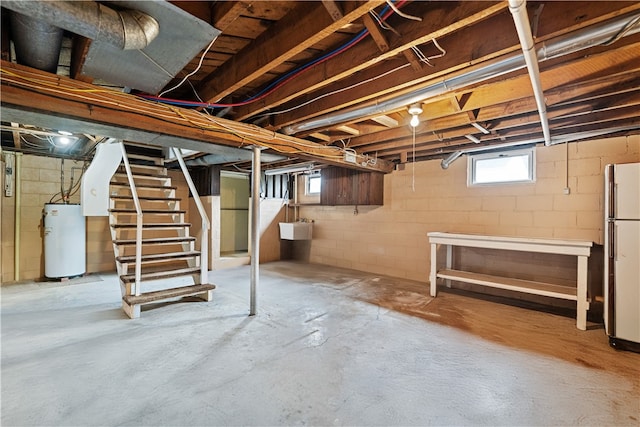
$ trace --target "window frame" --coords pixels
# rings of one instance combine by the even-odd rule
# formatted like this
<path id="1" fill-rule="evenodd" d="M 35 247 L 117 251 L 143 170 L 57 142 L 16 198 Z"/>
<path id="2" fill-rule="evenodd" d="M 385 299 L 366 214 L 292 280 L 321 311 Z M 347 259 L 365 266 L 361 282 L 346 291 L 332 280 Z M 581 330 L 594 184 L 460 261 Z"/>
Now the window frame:
<path id="1" fill-rule="evenodd" d="M 536 152 L 535 147 L 530 147 L 521 149 L 493 151 L 488 153 L 469 154 L 467 165 L 467 187 L 479 187 L 503 185 L 526 184 L 531 184 L 536 182 Z M 528 164 L 528 178 L 517 180 L 508 180 L 489 182 L 477 182 L 477 162 L 485 160 L 512 157 L 518 157 L 523 156 L 527 156 Z"/>
<path id="2" fill-rule="evenodd" d="M 313 196 L 320 195 L 321 193 L 321 186 L 322 184 L 321 175 L 319 171 L 315 171 L 304 175 L 306 176 L 305 177 L 305 195 L 308 196 Z M 320 181 L 320 187 L 317 192 L 312 192 L 310 191 L 311 181 L 313 179 L 319 179 Z"/>

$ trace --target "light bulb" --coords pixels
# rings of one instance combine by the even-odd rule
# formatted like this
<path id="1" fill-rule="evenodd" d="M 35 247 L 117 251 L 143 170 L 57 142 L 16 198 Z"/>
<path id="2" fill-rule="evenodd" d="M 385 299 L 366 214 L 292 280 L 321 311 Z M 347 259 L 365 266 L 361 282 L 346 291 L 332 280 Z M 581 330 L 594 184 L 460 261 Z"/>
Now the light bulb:
<path id="1" fill-rule="evenodd" d="M 68 145 L 71 141 L 72 140 L 68 137 L 62 136 L 64 137 L 58 137 L 57 140 L 61 145 Z"/>
<path id="2" fill-rule="evenodd" d="M 410 121 L 410 125 L 415 128 L 416 127 L 420 124 L 420 120 L 418 116 L 419 115 L 412 115 L 412 117 Z"/>

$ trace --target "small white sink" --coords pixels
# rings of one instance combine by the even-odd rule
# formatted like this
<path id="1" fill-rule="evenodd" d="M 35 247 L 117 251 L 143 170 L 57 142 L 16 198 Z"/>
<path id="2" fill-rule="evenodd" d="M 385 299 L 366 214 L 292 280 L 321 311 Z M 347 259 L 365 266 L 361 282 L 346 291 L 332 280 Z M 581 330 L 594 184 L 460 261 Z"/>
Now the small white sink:
<path id="1" fill-rule="evenodd" d="M 279 223 L 280 231 L 280 238 L 284 240 L 312 240 L 312 229 L 313 223 L 309 222 L 295 222 L 293 223 Z"/>

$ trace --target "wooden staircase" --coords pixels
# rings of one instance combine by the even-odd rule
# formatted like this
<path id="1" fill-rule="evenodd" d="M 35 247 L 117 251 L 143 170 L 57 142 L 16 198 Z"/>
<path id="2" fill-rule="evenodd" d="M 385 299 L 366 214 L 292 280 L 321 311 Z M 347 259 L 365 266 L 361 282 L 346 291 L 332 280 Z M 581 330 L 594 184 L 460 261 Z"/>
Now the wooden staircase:
<path id="1" fill-rule="evenodd" d="M 120 167 L 113 176 L 110 185 L 109 220 L 117 270 L 120 280 L 123 310 L 131 318 L 139 318 L 141 305 L 184 296 L 195 296 L 206 301 L 211 301 L 214 285 L 206 283 L 206 263 L 201 265 L 201 252 L 195 249 L 196 238 L 190 235 L 191 223 L 185 221 L 186 211 L 180 208 L 181 200 L 176 197 L 176 189 L 167 173 L 162 152 L 145 146 L 144 151 L 136 145 L 126 144 L 123 148 L 123 160 Z M 138 257 L 141 263 L 138 272 L 135 265 Z M 179 281 L 180 286 L 166 284 Z M 202 245 L 206 261 L 206 245 Z"/>

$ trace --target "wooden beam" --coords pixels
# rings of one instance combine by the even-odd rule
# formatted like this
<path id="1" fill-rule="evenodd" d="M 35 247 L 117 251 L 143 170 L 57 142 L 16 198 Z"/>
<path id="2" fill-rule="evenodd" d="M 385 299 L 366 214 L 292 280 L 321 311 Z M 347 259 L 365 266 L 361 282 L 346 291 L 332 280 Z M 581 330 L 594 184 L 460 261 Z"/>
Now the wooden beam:
<path id="1" fill-rule="evenodd" d="M 378 48 L 379 52 L 387 52 L 389 49 L 389 44 L 385 36 L 382 32 L 380 28 L 377 24 L 373 19 L 370 14 L 362 15 L 363 22 L 368 31 Z"/>
<path id="2" fill-rule="evenodd" d="M 592 97 L 622 94 L 637 87 L 640 80 L 640 64 L 633 68 L 627 68 L 633 52 L 640 48 L 639 42 L 601 53 L 595 64 L 600 64 L 599 69 L 593 64 L 587 65 L 594 57 L 584 59 L 565 66 L 543 71 L 542 75 L 543 81 L 557 82 L 557 87 L 545 89 L 545 95 L 549 108 L 558 103 L 578 105 L 582 108 L 591 108 L 590 103 L 584 103 Z M 492 130 L 501 118 L 532 112 L 536 109 L 530 92 L 521 92 L 517 89 L 524 85 L 528 77 L 524 75 L 477 89 L 473 94 L 478 97 L 478 102 L 474 104 L 475 110 L 447 114 L 445 109 L 439 117 L 433 116 L 422 125 L 422 133 L 429 132 L 439 133 L 445 130 L 469 125 L 470 115 L 479 121 L 492 123 Z M 382 149 L 387 142 L 410 137 L 410 132 L 403 128 L 394 128 L 384 131 L 357 136 L 351 139 L 350 145 L 369 152 Z M 425 105 L 425 111 L 433 114 L 435 109 Z M 618 67 L 625 69 L 619 73 L 612 73 Z M 468 128 L 463 128 L 461 134 L 468 133 Z M 575 79 L 575 83 L 567 84 L 569 79 Z"/>
<path id="3" fill-rule="evenodd" d="M 372 120 L 382 125 L 390 128 L 399 126 L 398 125 L 398 120 L 395 119 L 387 115 L 380 115 L 382 116 L 373 117 Z"/>
<path id="4" fill-rule="evenodd" d="M 211 14 L 211 25 L 223 32 L 250 6 L 250 3 L 245 1 L 221 1 L 213 3 Z"/>
<path id="5" fill-rule="evenodd" d="M 334 128 L 339 131 L 340 131 L 353 135 L 360 135 L 360 130 L 354 127 L 345 125 L 344 125 Z"/>
<path id="6" fill-rule="evenodd" d="M 409 49 L 402 51 L 403 55 L 411 65 L 412 69 L 415 71 L 421 71 L 423 68 L 421 60 L 417 57 L 417 55 L 413 50 Z"/>
<path id="7" fill-rule="evenodd" d="M 327 14 L 322 3 L 302 3 L 269 28 L 252 42 L 213 72 L 201 80 L 197 87 L 197 91 L 201 97 L 209 102 L 216 102 L 253 81 L 326 37 L 384 2 L 380 0 L 375 0 L 358 4 L 354 9 L 346 12 L 342 18 L 335 21 Z"/>
<path id="8" fill-rule="evenodd" d="M 342 11 L 340 7 L 335 1 L 331 0 L 322 0 L 322 3 L 325 8 L 331 17 L 334 21 L 338 21 L 344 18 L 343 12 Z"/>
<path id="9" fill-rule="evenodd" d="M 637 116 L 638 106 L 640 102 L 640 90 L 636 89 L 632 92 L 627 93 L 623 101 L 619 95 L 608 96 L 608 102 L 601 108 L 596 108 L 593 103 L 577 100 L 569 105 L 548 108 L 549 117 L 552 129 L 557 129 L 569 126 L 584 126 L 596 123 L 610 122 L 614 120 L 630 120 Z M 539 118 L 535 101 L 531 96 L 525 103 L 523 99 L 517 103 L 508 103 L 501 108 L 503 114 L 495 122 L 494 134 L 483 136 L 483 143 L 519 132 L 520 129 L 530 126 L 539 126 Z M 460 145 L 454 141 L 465 137 L 469 130 L 460 127 L 438 132 L 422 132 L 416 139 L 416 147 L 420 149 L 426 146 L 440 148 L 453 145 Z M 406 135 L 405 138 L 372 144 L 359 149 L 364 153 L 370 153 L 377 152 L 379 156 L 386 157 L 390 155 L 401 154 L 403 150 L 410 149 L 413 141 Z M 465 114 L 458 114 L 464 118 Z"/>
<path id="10" fill-rule="evenodd" d="M 251 106 L 238 108 L 238 118 L 243 119 L 265 110 L 349 76 L 381 61 L 389 59 L 407 49 L 443 36 L 482 20 L 503 10 L 507 7 L 507 2 L 459 2 L 452 8 L 424 8 L 425 12 L 420 23 L 413 21 L 405 20 L 397 29 L 402 36 L 396 40 L 387 52 L 379 53 L 375 42 L 370 39 L 365 38 L 354 48 L 349 50 L 349 55 L 339 55 L 305 73 L 305 78 L 293 80 L 277 92 L 264 98 L 261 102 L 251 104 Z"/>
<path id="11" fill-rule="evenodd" d="M 327 142 L 331 141 L 331 137 L 325 134 L 319 132 L 308 135 L 316 139 L 318 139 Z"/>
<path id="12" fill-rule="evenodd" d="M 14 146 L 17 150 L 21 148 L 21 141 L 19 129 L 20 125 L 19 123 L 11 122 L 11 126 L 12 128 L 16 128 L 16 131 L 12 131 L 12 135 L 14 144 Z"/>
<path id="13" fill-rule="evenodd" d="M 278 129 L 303 120 L 370 100 L 379 99 L 391 93 L 413 90 L 426 86 L 440 78 L 492 59 L 503 54 L 517 52 L 521 49 L 515 33 L 502 31 L 502 29 L 513 25 L 513 20 L 509 13 L 502 13 L 446 37 L 438 39 L 440 44 L 447 50 L 447 54 L 435 62 L 435 67 L 425 67 L 423 72 L 417 73 L 408 67 L 391 72 L 404 63 L 398 59 L 379 63 L 334 84 L 330 90 L 334 90 L 355 85 L 365 80 L 372 80 L 368 83 L 361 84 L 346 91 L 326 96 L 308 105 L 290 112 L 281 114 L 274 118 L 274 127 Z M 550 35 L 539 32 L 540 36 L 537 40 L 544 41 L 568 27 L 574 27 L 577 21 L 583 27 L 640 8 L 640 3 L 635 4 L 607 2 L 591 2 L 586 10 L 576 8 L 565 2 L 551 2 L 546 4 L 544 11 L 556 17 L 543 27 Z M 244 116 L 243 111 L 259 110 L 268 102 L 261 102 L 259 107 L 245 107 L 236 110 L 240 119 Z M 311 92 L 306 96 L 311 99 L 326 93 L 328 89 Z M 458 101 L 463 108 L 466 100 L 463 95 Z M 478 39 L 476 34 L 488 34 L 486 38 Z M 295 102 L 290 102 L 286 107 L 294 106 Z M 304 82 L 308 81 L 306 72 Z"/>
<path id="14" fill-rule="evenodd" d="M 28 115 L 44 120 L 68 123 L 96 124 L 103 131 L 100 135 L 126 139 L 121 136 L 127 133 L 145 135 L 150 142 L 169 140 L 174 144 L 179 141 L 186 146 L 190 140 L 201 144 L 225 145 L 237 148 L 254 145 L 265 147 L 284 154 L 316 160 L 323 163 L 364 170 L 368 170 L 388 173 L 393 169 L 393 164 L 385 161 L 379 161 L 370 166 L 360 166 L 366 159 L 358 155 L 358 164 L 345 162 L 342 149 L 284 135 L 252 125 L 205 115 L 196 111 L 150 102 L 129 94 L 107 89 L 3 61 L 1 65 L 1 114 L 11 121 L 18 121 Z M 79 133 L 91 133 L 80 128 Z M 41 123 L 30 123 L 45 127 Z"/>

